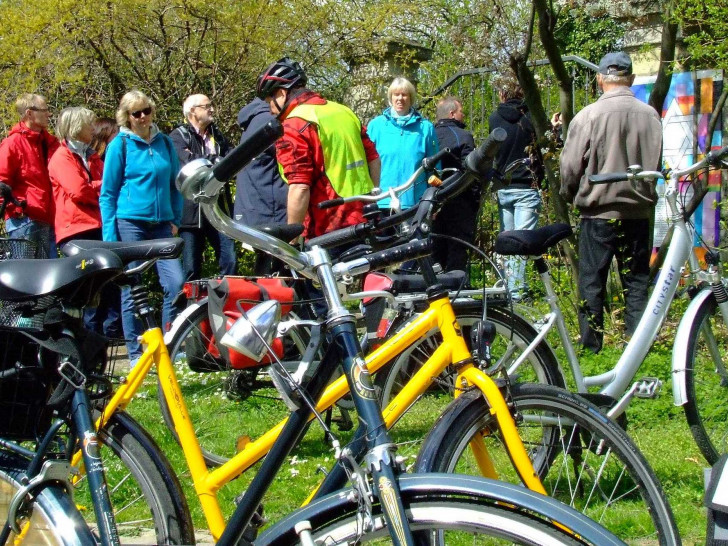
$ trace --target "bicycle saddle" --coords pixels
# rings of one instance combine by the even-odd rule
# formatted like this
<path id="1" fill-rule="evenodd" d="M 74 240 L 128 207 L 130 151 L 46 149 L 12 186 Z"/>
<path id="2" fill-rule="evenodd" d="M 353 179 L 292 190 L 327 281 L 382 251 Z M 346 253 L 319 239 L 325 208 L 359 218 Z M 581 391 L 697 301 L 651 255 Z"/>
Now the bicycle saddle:
<path id="1" fill-rule="evenodd" d="M 251 226 L 255 229 L 263 232 L 287 243 L 299 236 L 303 231 L 303 225 L 299 224 L 265 224 L 263 225 Z"/>
<path id="2" fill-rule="evenodd" d="M 80 306 L 88 304 L 104 283 L 123 273 L 123 264 L 117 255 L 106 250 L 97 249 L 81 252 L 72 257 L 57 259 L 19 259 L 0 262 L 0 300 L 15 302 L 29 301 L 45 296 L 56 296 L 67 302 Z"/>
<path id="3" fill-rule="evenodd" d="M 390 291 L 396 294 L 401 293 L 424 292 L 429 286 L 422 275 L 416 274 L 388 274 L 392 281 L 392 285 Z M 464 271 L 457 270 L 448 272 L 437 274 L 437 282 L 444 288 L 448 290 L 457 290 L 463 287 L 467 281 L 467 273 Z"/>
<path id="4" fill-rule="evenodd" d="M 496 239 L 494 249 L 498 254 L 505 255 L 536 256 L 540 256 L 545 253 L 552 247 L 562 240 L 570 236 L 573 232 L 570 226 L 566 224 L 559 223 L 545 226 L 534 230 L 514 230 L 501 232 Z"/>
<path id="5" fill-rule="evenodd" d="M 61 250 L 65 256 L 74 256 L 83 251 L 99 249 L 110 251 L 117 255 L 124 265 L 137 261 L 144 261 L 157 258 L 162 259 L 176 258 L 181 254 L 183 243 L 182 238 L 165 238 L 152 240 L 131 242 L 87 240 L 74 240 L 64 245 Z"/>

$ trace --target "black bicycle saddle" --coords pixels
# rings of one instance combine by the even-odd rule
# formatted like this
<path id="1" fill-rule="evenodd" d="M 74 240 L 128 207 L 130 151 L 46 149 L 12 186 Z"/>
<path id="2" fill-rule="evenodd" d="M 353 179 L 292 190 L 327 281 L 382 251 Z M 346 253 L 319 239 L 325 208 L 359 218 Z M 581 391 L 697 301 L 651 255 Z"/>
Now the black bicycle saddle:
<path id="1" fill-rule="evenodd" d="M 137 261 L 144 261 L 152 259 L 168 259 L 177 257 L 182 253 L 183 242 L 182 238 L 165 238 L 151 240 L 131 242 L 87 240 L 75 240 L 65 244 L 61 249 L 65 256 L 75 256 L 79 253 L 85 251 L 99 249 L 110 251 L 117 255 L 124 265 Z"/>
<path id="2" fill-rule="evenodd" d="M 15 302 L 24 302 L 38 299 L 45 296 L 55 296 L 73 305 L 84 306 L 90 301 L 103 284 L 123 273 L 123 264 L 117 255 L 107 250 L 98 249 L 78 253 L 74 257 L 55 259 L 19 259 L 0 262 L 0 300 Z"/>
<path id="3" fill-rule="evenodd" d="M 536 256 L 540 256 L 546 253 L 548 249 L 554 246 L 562 240 L 570 236 L 573 232 L 571 227 L 567 224 L 560 223 L 545 226 L 534 230 L 514 230 L 501 232 L 496 239 L 494 249 L 498 254 L 505 255 Z"/>

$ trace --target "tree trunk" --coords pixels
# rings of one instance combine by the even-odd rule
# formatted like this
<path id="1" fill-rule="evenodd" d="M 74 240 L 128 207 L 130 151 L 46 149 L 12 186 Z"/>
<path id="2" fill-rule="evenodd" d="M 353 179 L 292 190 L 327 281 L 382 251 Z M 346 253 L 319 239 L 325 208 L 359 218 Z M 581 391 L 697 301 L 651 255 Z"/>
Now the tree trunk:
<path id="1" fill-rule="evenodd" d="M 657 77 L 649 98 L 648 104 L 654 108 L 661 117 L 664 102 L 670 87 L 672 76 L 672 65 L 675 59 L 675 51 L 677 36 L 678 24 L 671 22 L 670 16 L 671 10 L 668 6 L 668 8 L 663 25 L 660 52 L 660 62 L 658 70 Z"/>

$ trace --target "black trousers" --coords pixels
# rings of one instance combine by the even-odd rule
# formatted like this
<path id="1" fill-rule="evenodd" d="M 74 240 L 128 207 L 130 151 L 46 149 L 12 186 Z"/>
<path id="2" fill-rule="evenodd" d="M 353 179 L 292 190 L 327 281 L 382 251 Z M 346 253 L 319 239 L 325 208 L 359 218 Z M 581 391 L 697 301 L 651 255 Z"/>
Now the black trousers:
<path id="1" fill-rule="evenodd" d="M 466 191 L 445 204 L 437 214 L 432 227 L 434 233 L 451 236 L 472 244 L 475 240 L 475 233 L 480 202 L 479 198 L 474 192 Z M 441 265 L 444 271 L 466 270 L 468 257 L 468 248 L 464 245 L 450 239 L 433 238 L 433 259 Z"/>
<path id="2" fill-rule="evenodd" d="M 624 292 L 625 304 L 625 323 L 626 333 L 631 335 L 635 330 L 647 303 L 648 295 L 650 248 L 649 219 L 610 220 L 593 218 L 582 218 L 579 239 L 579 279 L 578 284 L 580 300 L 579 319 L 582 346 L 596 353 L 601 350 L 603 342 L 604 309 L 607 279 L 612 259 L 616 256 Z"/>

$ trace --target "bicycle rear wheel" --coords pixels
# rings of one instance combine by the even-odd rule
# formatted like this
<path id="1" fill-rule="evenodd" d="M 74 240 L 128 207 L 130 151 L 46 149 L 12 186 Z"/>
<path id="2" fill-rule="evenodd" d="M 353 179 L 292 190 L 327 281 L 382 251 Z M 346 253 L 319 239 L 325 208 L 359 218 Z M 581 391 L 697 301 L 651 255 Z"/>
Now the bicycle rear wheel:
<path id="1" fill-rule="evenodd" d="M 75 505 L 70 495 L 66 494 L 61 486 L 49 486 L 43 488 L 34 498 L 32 504 L 22 511 L 20 525 L 22 533 L 18 535 L 11 533 L 8 543 L 13 544 L 73 546 L 95 544 L 94 538 Z M 29 461 L 7 451 L 0 451 L 0 525 L 7 521 L 9 505 L 25 476 L 24 472 Z"/>
<path id="2" fill-rule="evenodd" d="M 493 363 L 500 361 L 512 380 L 520 382 L 534 382 L 564 387 L 565 381 L 553 352 L 545 342 L 539 344 L 525 362 L 516 369 L 511 366 L 538 334 L 534 328 L 521 317 L 504 306 L 490 305 L 487 311 L 487 320 L 495 325 L 496 335 L 491 348 Z M 411 346 L 392 363 L 376 375 L 375 384 L 380 391 L 381 405 L 386 406 L 409 380 L 432 355 L 442 340 L 439 332 L 435 332 Z M 456 316 L 466 343 L 470 346 L 470 336 L 472 327 L 482 319 L 482 305 L 478 303 L 465 306 L 454 306 Z M 436 383 L 440 391 L 452 394 L 455 375 L 454 371 L 446 370 Z"/>
<path id="3" fill-rule="evenodd" d="M 520 435 L 548 494 L 577 509 L 621 538 L 638 543 L 657 540 L 662 545 L 681 544 L 673 515 L 658 480 L 638 449 L 621 428 L 601 413 L 596 407 L 579 396 L 551 386 L 531 384 L 514 384 L 512 390 L 512 401 Z M 479 475 L 483 458 L 475 459 L 473 448 L 486 448 L 500 478 L 516 483 L 520 481 L 511 464 L 495 420 L 479 390 L 464 394 L 449 407 L 432 430 L 420 453 L 416 467 L 418 472 L 447 472 Z"/>
<path id="4" fill-rule="evenodd" d="M 686 384 L 687 402 L 683 407 L 692 434 L 703 455 L 711 465 L 715 464 L 722 453 L 728 451 L 728 405 L 725 400 L 728 395 L 728 329 L 719 311 L 714 297 L 710 296 L 700 306 L 690 327 L 687 350 L 686 369 Z"/>

